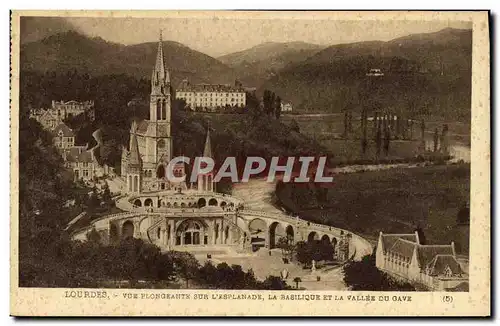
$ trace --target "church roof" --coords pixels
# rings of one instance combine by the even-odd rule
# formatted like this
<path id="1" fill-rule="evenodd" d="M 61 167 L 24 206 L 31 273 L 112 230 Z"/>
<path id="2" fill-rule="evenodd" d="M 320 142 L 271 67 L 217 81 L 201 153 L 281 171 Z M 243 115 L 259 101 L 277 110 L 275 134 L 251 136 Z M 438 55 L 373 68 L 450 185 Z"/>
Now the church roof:
<path id="1" fill-rule="evenodd" d="M 75 135 L 74 131 L 65 124 L 63 123 L 61 123 L 55 127 L 53 131 L 53 133 L 55 136 L 59 136 L 60 134 L 60 133 L 65 137 L 74 137 Z"/>
<path id="2" fill-rule="evenodd" d="M 417 235 L 414 233 L 411 234 L 382 234 L 381 236 L 383 248 L 384 250 L 388 250 L 392 248 L 395 243 L 400 239 L 402 239 L 416 243 L 418 243 Z"/>
<path id="3" fill-rule="evenodd" d="M 438 255 L 454 255 L 452 245 L 419 245 L 417 252 L 417 257 L 420 267 L 426 266 Z"/>
<path id="4" fill-rule="evenodd" d="M 432 261 L 428 265 L 430 269 L 429 274 L 432 275 L 441 275 L 445 274 L 446 268 L 449 267 L 453 275 L 461 275 L 463 272 L 461 266 L 453 255 L 436 255 Z"/>
<path id="5" fill-rule="evenodd" d="M 129 168 L 141 168 L 142 162 L 139 151 L 138 143 L 137 138 L 135 134 L 131 134 L 131 140 L 130 147 L 131 145 L 130 152 L 130 157 L 128 163 Z"/>
<path id="6" fill-rule="evenodd" d="M 206 157 L 212 158 L 212 153 L 210 135 L 210 127 L 208 127 L 206 139 L 204 149 L 203 156 Z"/>
<path id="7" fill-rule="evenodd" d="M 404 257 L 408 259 L 411 259 L 415 246 L 417 246 L 417 242 L 413 242 L 400 238 L 398 238 L 390 249 L 390 251 Z"/>
<path id="8" fill-rule="evenodd" d="M 65 151 L 65 157 L 66 161 L 76 163 L 92 163 L 93 161 L 92 153 L 82 146 L 74 146 L 76 147 L 72 147 Z"/>
<path id="9" fill-rule="evenodd" d="M 163 50 L 161 32 L 160 34 L 160 39 L 158 45 L 157 55 L 155 65 L 153 72 L 153 80 L 160 83 L 170 83 L 170 76 L 168 71 L 165 66 Z"/>

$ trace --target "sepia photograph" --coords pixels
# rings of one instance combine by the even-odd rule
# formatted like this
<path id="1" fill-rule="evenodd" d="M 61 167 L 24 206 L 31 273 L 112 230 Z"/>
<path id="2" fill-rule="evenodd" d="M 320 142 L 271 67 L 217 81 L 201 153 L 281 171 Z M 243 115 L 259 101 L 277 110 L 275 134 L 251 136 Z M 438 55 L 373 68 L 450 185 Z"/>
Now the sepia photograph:
<path id="1" fill-rule="evenodd" d="M 480 63 L 474 48 L 479 40 L 489 41 L 487 12 L 410 16 L 379 12 L 354 19 L 354 13 L 273 12 L 140 12 L 136 15 L 117 12 L 13 12 L 11 66 L 12 172 L 12 230 L 11 291 L 58 290 L 55 299 L 88 304 L 128 299 L 150 306 L 174 301 L 184 305 L 199 304 L 223 305 L 228 299 L 237 304 L 295 301 L 305 307 L 309 301 L 359 301 L 376 304 L 415 301 L 414 295 L 439 294 L 438 304 L 466 304 L 468 295 L 489 293 L 489 172 L 477 180 L 470 166 L 489 169 L 489 79 L 475 79 L 475 63 L 489 71 L 489 44 Z M 474 281 L 469 261 L 482 247 L 487 249 L 479 263 L 488 264 Z M 79 315 L 100 315 L 90 308 Z"/>

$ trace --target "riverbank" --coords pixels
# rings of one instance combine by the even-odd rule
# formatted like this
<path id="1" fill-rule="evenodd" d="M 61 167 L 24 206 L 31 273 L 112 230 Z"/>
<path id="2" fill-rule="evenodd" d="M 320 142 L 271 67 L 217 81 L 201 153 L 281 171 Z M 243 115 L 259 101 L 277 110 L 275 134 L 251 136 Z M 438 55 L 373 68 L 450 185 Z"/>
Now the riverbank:
<path id="1" fill-rule="evenodd" d="M 405 233 L 412 232 L 418 227 L 422 228 L 428 243 L 447 244 L 454 240 L 458 253 L 468 255 L 469 237 L 468 226 L 457 224 L 457 216 L 469 200 L 470 182 L 470 163 L 457 164 L 420 166 L 383 166 L 378 169 L 368 170 L 366 166 L 337 168 L 333 171 L 334 179 L 333 186 L 324 190 L 326 194 L 319 195 L 320 191 L 313 185 L 303 185 L 288 183 L 277 184 L 276 197 L 281 206 L 307 220 L 346 229 L 370 239 L 376 239 L 380 231 L 387 233 Z"/>

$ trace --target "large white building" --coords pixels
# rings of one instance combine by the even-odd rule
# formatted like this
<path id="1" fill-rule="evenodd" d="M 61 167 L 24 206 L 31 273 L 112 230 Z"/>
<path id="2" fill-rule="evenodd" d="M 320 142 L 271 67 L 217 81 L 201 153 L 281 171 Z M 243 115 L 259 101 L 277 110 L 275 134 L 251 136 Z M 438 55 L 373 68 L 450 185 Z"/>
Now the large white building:
<path id="1" fill-rule="evenodd" d="M 212 111 L 218 109 L 222 109 L 239 107 L 241 108 L 246 106 L 246 94 L 244 89 L 240 84 L 235 84 L 235 86 L 215 84 L 190 84 L 188 80 L 184 80 L 177 89 L 175 97 L 178 99 L 183 99 L 186 101 L 186 105 L 193 110 L 207 110 Z"/>
<path id="2" fill-rule="evenodd" d="M 418 283 L 431 290 L 441 291 L 464 287 L 468 288 L 468 276 L 463 270 L 456 256 L 455 247 L 453 242 L 449 245 L 425 245 L 421 243 L 417 232 L 410 234 L 384 234 L 380 231 L 376 254 L 376 267 L 381 270 L 397 278 L 413 283 Z"/>

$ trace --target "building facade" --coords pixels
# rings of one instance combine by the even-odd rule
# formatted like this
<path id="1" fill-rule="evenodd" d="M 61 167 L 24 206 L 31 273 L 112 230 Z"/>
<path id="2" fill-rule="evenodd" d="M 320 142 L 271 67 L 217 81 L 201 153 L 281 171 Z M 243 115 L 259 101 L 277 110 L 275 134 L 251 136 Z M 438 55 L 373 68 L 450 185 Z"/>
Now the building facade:
<path id="1" fill-rule="evenodd" d="M 184 80 L 179 86 L 176 91 L 176 98 L 186 100 L 186 106 L 193 110 L 198 111 L 202 110 L 207 111 L 223 110 L 229 108 L 233 108 L 238 107 L 242 108 L 246 106 L 246 93 L 241 84 L 235 83 L 235 86 L 215 84 L 190 84 L 188 80 Z"/>
<path id="2" fill-rule="evenodd" d="M 165 67 L 162 43 L 160 38 L 156 61 L 152 74 L 151 83 L 150 105 L 149 120 L 133 121 L 130 131 L 130 139 L 128 148 L 122 148 L 121 174 L 126 182 L 126 192 L 139 194 L 146 191 L 177 190 L 184 190 L 188 188 L 186 182 L 176 183 L 170 182 L 167 173 L 167 167 L 172 158 L 173 152 L 171 129 L 171 109 L 175 93 L 171 83 L 169 70 Z M 173 167 L 174 176 L 185 176 L 185 167 L 183 163 L 176 163 Z"/>
<path id="3" fill-rule="evenodd" d="M 453 242 L 449 245 L 425 245 L 420 243 L 419 237 L 417 232 L 410 234 L 384 234 L 380 231 L 376 253 L 376 264 L 377 268 L 399 279 L 422 285 L 428 289 L 437 291 L 452 290 L 458 287 L 468 286 L 468 276 L 463 270 L 456 256 L 455 247 Z"/>
<path id="4" fill-rule="evenodd" d="M 281 105 L 281 112 L 292 112 L 293 108 L 292 103 L 290 102 L 282 102 Z"/>
<path id="5" fill-rule="evenodd" d="M 95 157 L 93 148 L 89 150 L 86 146 L 74 146 L 63 150 L 62 155 L 65 162 L 65 166 L 72 172 L 75 181 L 81 180 L 88 181 L 92 180 L 97 177 L 103 174 L 99 173 L 102 169 L 98 163 Z"/>
<path id="6" fill-rule="evenodd" d="M 75 146 L 75 135 L 74 131 L 65 124 L 64 123 L 60 123 L 57 127 L 54 128 L 53 133 L 52 131 L 54 137 L 53 139 L 55 147 L 59 149 L 60 150 L 65 150 L 71 148 Z"/>
<path id="7" fill-rule="evenodd" d="M 61 101 L 53 101 L 50 109 L 34 109 L 30 110 L 30 117 L 38 121 L 45 128 L 51 130 L 55 128 L 59 125 L 66 119 L 82 114 L 84 114 L 91 120 L 95 120 L 94 101 L 88 101 L 80 102 L 72 100 L 67 102 Z"/>

